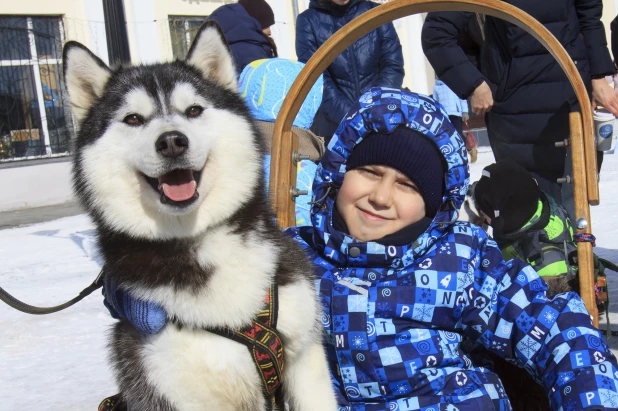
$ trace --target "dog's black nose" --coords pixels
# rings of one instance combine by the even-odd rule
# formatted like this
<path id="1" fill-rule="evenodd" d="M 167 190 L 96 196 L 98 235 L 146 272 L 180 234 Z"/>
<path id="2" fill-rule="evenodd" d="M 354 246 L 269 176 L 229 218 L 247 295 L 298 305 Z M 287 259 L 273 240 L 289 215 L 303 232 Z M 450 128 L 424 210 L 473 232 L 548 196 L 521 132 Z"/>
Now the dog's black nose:
<path id="1" fill-rule="evenodd" d="M 177 157 L 181 155 L 186 152 L 189 146 L 189 141 L 187 137 L 183 134 L 177 131 L 170 131 L 164 133 L 160 135 L 155 144 L 156 151 L 166 157 Z"/>

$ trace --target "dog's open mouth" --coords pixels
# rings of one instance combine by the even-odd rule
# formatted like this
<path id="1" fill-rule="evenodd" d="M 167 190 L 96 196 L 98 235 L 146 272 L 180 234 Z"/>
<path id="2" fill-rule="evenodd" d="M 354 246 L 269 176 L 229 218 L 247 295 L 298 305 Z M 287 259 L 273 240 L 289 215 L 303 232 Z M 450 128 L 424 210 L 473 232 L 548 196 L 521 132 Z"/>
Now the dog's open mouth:
<path id="1" fill-rule="evenodd" d="M 201 176 L 201 171 L 195 171 L 188 169 L 177 169 L 156 178 L 145 176 L 148 182 L 161 196 L 161 203 L 183 207 L 191 204 L 200 197 L 197 189 Z"/>

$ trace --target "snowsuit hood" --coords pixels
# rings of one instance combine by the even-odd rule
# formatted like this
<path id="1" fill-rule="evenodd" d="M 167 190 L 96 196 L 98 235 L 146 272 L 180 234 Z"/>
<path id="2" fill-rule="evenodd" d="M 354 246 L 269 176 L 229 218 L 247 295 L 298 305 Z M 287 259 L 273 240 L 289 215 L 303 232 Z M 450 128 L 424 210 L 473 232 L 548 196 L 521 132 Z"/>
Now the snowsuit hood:
<path id="1" fill-rule="evenodd" d="M 333 250 L 325 253 L 338 265 L 382 266 L 387 265 L 394 269 L 404 268 L 426 252 L 447 230 L 456 219 L 469 184 L 469 174 L 465 144 L 450 122 L 442 106 L 429 97 L 404 90 L 375 87 L 365 92 L 338 127 L 319 165 L 313 185 L 313 199 L 315 205 L 312 211 L 312 221 L 315 229 L 314 240 L 320 248 Z M 405 127 L 418 131 L 435 143 L 446 160 L 447 170 L 444 175 L 434 177 L 445 182 L 445 190 L 442 205 L 427 230 L 414 242 L 407 245 L 386 247 L 375 242 L 360 243 L 349 235 L 335 229 L 332 220 L 336 194 L 342 184 L 346 170 L 346 162 L 354 147 L 372 133 L 388 134 L 398 127 Z M 352 246 L 361 248 L 361 258 L 350 258 L 349 251 Z"/>

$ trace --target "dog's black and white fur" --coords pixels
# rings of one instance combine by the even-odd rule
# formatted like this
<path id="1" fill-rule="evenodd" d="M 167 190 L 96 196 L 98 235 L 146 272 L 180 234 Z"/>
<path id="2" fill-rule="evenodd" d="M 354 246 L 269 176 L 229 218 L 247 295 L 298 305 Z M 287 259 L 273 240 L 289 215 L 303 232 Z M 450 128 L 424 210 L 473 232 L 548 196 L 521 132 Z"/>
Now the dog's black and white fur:
<path id="1" fill-rule="evenodd" d="M 333 410 L 337 409 L 321 342 L 320 309 L 311 278 L 312 268 L 299 246 L 277 229 L 265 191 L 262 169 L 264 146 L 246 107 L 238 94 L 234 64 L 218 25 L 207 22 L 199 32 L 186 60 L 154 65 L 110 69 L 80 43 L 70 42 L 64 48 L 65 79 L 78 129 L 73 175 L 76 192 L 97 226 L 99 241 L 106 269 L 118 286 L 131 291 L 135 296 L 160 304 L 182 327 L 169 322 L 161 332 L 152 336 L 140 334 L 131 324 L 122 320 L 111 333 L 111 356 L 118 383 L 130 410 L 184 410 L 250 411 L 270 409 L 263 396 L 260 377 L 246 346 L 202 329 L 212 327 L 240 327 L 247 324 L 263 306 L 268 287 L 276 280 L 279 291 L 278 329 L 283 339 L 285 358 L 283 393 L 289 409 L 303 411 Z M 164 184 L 185 178 L 180 195 Z"/>

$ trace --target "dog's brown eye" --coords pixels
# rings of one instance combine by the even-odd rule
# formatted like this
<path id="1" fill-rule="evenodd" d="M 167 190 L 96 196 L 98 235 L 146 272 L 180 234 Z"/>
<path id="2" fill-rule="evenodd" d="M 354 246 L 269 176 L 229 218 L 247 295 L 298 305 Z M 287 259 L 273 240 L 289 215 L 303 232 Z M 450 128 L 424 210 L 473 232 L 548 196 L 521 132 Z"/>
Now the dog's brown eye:
<path id="1" fill-rule="evenodd" d="M 189 107 L 186 111 L 186 113 L 187 117 L 192 118 L 198 117 L 202 113 L 204 109 L 201 107 L 197 105 L 196 105 Z"/>
<path id="2" fill-rule="evenodd" d="M 131 126 L 139 126 L 143 124 L 144 123 L 144 119 L 140 116 L 136 114 L 128 114 L 123 120 L 124 123 Z"/>

